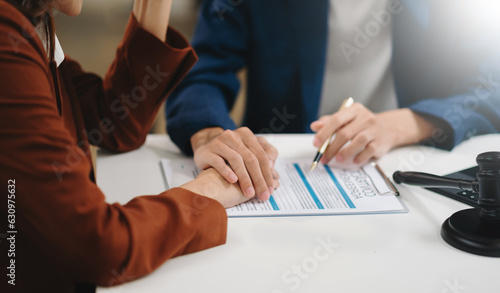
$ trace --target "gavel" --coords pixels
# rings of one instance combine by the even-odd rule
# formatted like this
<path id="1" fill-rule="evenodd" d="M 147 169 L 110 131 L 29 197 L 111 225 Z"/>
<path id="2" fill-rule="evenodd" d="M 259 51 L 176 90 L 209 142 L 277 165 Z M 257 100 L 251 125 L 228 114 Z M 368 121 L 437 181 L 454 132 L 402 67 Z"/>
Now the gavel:
<path id="1" fill-rule="evenodd" d="M 447 243 L 456 248 L 471 253 L 485 256 L 500 257 L 500 152 L 487 152 L 478 155 L 476 159 L 479 169 L 476 176 L 476 180 L 457 179 L 425 173 L 415 172 L 406 172 L 396 171 L 393 175 L 394 182 L 429 187 L 442 187 L 462 189 L 467 191 L 471 190 L 479 193 L 478 202 L 479 208 L 466 209 L 455 213 L 444 222 L 441 227 L 441 236 Z"/>

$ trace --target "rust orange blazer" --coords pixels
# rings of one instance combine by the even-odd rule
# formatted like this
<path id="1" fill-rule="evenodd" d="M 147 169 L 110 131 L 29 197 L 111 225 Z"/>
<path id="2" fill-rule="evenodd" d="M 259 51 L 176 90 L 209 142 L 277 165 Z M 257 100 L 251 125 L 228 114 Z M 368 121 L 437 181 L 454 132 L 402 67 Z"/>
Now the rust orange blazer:
<path id="1" fill-rule="evenodd" d="M 193 204 L 199 201 L 201 196 L 182 189 L 171 189 L 159 195 L 139 196 L 125 205 L 106 203 L 105 197 L 94 182 L 88 142 L 113 151 L 129 151 L 142 145 L 163 100 L 195 62 L 197 57 L 186 41 L 175 30 L 169 29 L 165 44 L 141 28 L 132 16 L 117 52 L 116 57 L 104 79 L 83 71 L 79 64 L 67 58 L 59 67 L 47 61 L 47 54 L 33 26 L 17 9 L 4 1 L 0 0 L 0 238 L 1 279 L 0 292 L 56 292 L 95 291 L 95 285 L 116 285 L 148 274 L 169 258 L 223 244 L 226 238 L 227 217 L 224 208 L 211 198 L 203 210 L 193 212 Z"/>

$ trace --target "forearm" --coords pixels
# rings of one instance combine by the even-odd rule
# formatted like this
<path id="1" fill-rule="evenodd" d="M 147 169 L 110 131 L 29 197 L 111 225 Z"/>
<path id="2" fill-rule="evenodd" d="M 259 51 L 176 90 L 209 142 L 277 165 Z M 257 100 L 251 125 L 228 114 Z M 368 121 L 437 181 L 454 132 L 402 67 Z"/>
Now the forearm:
<path id="1" fill-rule="evenodd" d="M 169 42 L 165 43 L 142 28 L 135 17 L 131 17 L 125 32 L 123 40 L 117 50 L 117 55 L 104 80 L 83 71 L 77 63 L 69 60 L 61 65 L 64 69 L 66 74 L 71 77 L 76 90 L 84 118 L 85 126 L 89 131 L 89 139 L 92 144 L 114 151 L 126 151 L 137 148 L 143 143 L 157 112 L 164 100 L 196 61 L 196 56 L 186 40 L 173 29 L 169 30 Z"/>
<path id="2" fill-rule="evenodd" d="M 442 99 L 431 99 L 423 100 L 409 106 L 412 111 L 430 117 L 442 129 L 444 133 L 440 139 L 434 142 L 437 147 L 450 150 L 458 144 L 474 135 L 500 132 L 500 91 L 500 87 L 494 87 L 490 85 L 492 88 L 491 92 L 481 91 L 484 96 L 475 96 L 474 91 L 464 93 Z"/>
<path id="3" fill-rule="evenodd" d="M 172 4 L 172 0 L 135 0 L 133 9 L 133 13 L 138 22 L 144 29 L 157 37 L 164 42 L 166 41 L 166 34 L 169 23 L 169 18 Z"/>

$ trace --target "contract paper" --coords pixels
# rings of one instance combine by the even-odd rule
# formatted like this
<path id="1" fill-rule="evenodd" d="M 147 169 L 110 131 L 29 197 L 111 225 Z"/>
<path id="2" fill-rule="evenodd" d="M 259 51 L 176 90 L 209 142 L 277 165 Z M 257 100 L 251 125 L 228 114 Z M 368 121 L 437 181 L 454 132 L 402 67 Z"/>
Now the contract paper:
<path id="1" fill-rule="evenodd" d="M 276 161 L 275 168 L 280 175 L 280 187 L 273 193 L 268 201 L 262 201 L 254 199 L 226 210 L 229 217 L 274 216 L 323 215 L 347 214 L 384 213 L 399 213 L 408 211 L 396 193 L 394 188 L 373 162 L 353 170 L 347 169 L 341 169 L 334 166 L 319 164 L 314 171 L 309 171 L 311 160 L 281 158 Z M 167 188 L 177 187 L 195 178 L 200 171 L 196 167 L 192 159 L 162 159 L 161 164 Z"/>

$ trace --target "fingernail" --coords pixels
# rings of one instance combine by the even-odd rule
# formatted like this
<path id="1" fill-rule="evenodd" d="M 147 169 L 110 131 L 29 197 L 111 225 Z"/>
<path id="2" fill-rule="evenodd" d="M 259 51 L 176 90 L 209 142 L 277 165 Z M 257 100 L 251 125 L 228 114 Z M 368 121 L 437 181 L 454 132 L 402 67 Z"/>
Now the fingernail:
<path id="1" fill-rule="evenodd" d="M 335 157 L 336 161 L 341 162 L 345 161 L 344 160 L 344 158 L 340 155 L 338 155 Z"/>
<path id="2" fill-rule="evenodd" d="M 274 188 L 271 186 L 268 187 L 269 191 L 269 193 L 271 196 L 274 191 Z"/>
<path id="3" fill-rule="evenodd" d="M 327 158 L 323 156 L 320 160 L 321 163 L 323 164 L 327 164 L 328 162 Z"/>
<path id="4" fill-rule="evenodd" d="M 263 194 L 262 192 L 259 198 L 263 201 L 267 201 L 270 197 L 270 195 L 268 191 L 264 191 Z"/>
<path id="5" fill-rule="evenodd" d="M 249 187 L 245 190 L 245 194 L 247 197 L 251 197 L 255 195 L 255 191 L 253 187 Z"/>
<path id="6" fill-rule="evenodd" d="M 313 145 L 317 147 L 319 147 L 321 143 L 321 142 L 316 136 L 313 141 Z"/>
<path id="7" fill-rule="evenodd" d="M 274 168 L 274 161 L 270 159 L 269 158 L 269 163 L 271 168 Z"/>
<path id="8" fill-rule="evenodd" d="M 237 180 L 238 179 L 236 175 L 232 173 L 229 175 L 229 179 L 231 183 L 235 183 Z"/>

